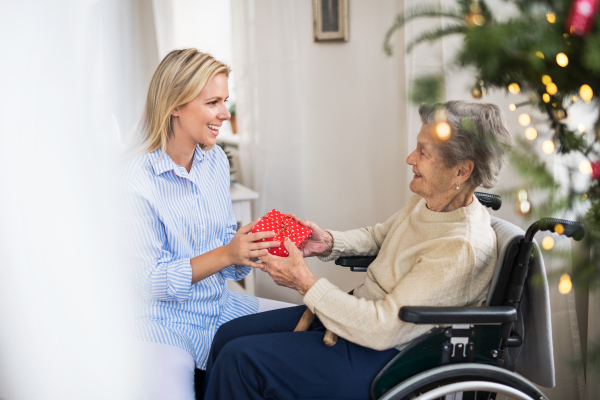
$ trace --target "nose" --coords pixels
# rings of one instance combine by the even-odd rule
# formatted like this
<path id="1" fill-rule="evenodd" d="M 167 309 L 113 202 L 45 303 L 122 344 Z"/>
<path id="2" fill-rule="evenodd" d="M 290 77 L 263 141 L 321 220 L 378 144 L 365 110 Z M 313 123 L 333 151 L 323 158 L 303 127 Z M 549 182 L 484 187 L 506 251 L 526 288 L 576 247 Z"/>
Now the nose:
<path id="1" fill-rule="evenodd" d="M 416 157 L 414 156 L 416 149 L 410 154 L 409 155 L 406 160 L 406 163 L 413 166 L 416 164 Z"/>
<path id="2" fill-rule="evenodd" d="M 222 103 L 221 108 L 219 111 L 218 118 L 223 121 L 228 120 L 231 118 L 231 115 L 226 105 L 227 104 L 223 104 Z"/>

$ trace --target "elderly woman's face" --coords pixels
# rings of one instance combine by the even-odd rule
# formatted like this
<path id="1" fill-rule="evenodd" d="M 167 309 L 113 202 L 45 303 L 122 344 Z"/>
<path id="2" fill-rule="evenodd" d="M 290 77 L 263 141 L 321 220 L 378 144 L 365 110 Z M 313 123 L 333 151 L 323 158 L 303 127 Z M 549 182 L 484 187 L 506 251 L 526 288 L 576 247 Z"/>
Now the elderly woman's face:
<path id="1" fill-rule="evenodd" d="M 408 157 L 406 161 L 411 166 L 414 174 L 413 179 L 410 183 L 410 187 L 411 191 L 418 194 L 427 200 L 431 199 L 449 192 L 456 186 L 456 176 L 457 168 L 447 168 L 437 150 L 433 135 L 434 125 L 423 124 L 417 138 L 417 147 Z"/>

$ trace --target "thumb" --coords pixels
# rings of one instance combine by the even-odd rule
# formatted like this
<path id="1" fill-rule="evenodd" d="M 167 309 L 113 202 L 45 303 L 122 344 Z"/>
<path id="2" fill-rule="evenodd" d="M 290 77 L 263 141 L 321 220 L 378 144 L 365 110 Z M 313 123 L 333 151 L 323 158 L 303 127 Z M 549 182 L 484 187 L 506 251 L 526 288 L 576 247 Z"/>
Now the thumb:
<path id="1" fill-rule="evenodd" d="M 302 253 L 300 251 L 296 246 L 289 238 L 285 238 L 284 242 L 284 246 L 288 252 L 290 256 L 294 255 L 302 257 Z"/>

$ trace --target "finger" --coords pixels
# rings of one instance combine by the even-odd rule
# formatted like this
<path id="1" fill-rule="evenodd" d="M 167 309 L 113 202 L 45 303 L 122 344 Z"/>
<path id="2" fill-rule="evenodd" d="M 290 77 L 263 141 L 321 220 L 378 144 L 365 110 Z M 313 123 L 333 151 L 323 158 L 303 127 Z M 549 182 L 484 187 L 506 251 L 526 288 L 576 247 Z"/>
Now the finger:
<path id="1" fill-rule="evenodd" d="M 261 232 L 251 233 L 244 237 L 246 241 L 256 241 L 261 239 L 270 238 L 271 238 L 275 236 L 275 232 L 267 231 L 263 231 L 265 232 Z"/>
<path id="2" fill-rule="evenodd" d="M 244 255 L 249 258 L 258 258 L 262 256 L 264 256 L 268 254 L 268 250 L 264 249 L 257 249 L 259 250 L 254 250 L 246 252 Z"/>
<path id="3" fill-rule="evenodd" d="M 249 250 L 266 249 L 274 247 L 276 248 L 280 246 L 282 242 L 276 241 L 270 241 L 268 242 L 263 242 L 253 243 L 249 245 Z"/>
<path id="4" fill-rule="evenodd" d="M 245 234 L 249 233 L 257 222 L 261 219 L 259 218 L 256 219 L 256 220 L 242 227 L 238 230 L 238 233 Z"/>
<path id="5" fill-rule="evenodd" d="M 302 253 L 300 251 L 296 246 L 289 238 L 285 238 L 284 242 L 284 246 L 288 252 L 290 256 L 298 256 L 302 257 Z"/>
<path id="6" fill-rule="evenodd" d="M 265 270 L 266 266 L 264 264 L 253 262 L 248 262 L 247 265 L 253 268 L 264 270 Z"/>

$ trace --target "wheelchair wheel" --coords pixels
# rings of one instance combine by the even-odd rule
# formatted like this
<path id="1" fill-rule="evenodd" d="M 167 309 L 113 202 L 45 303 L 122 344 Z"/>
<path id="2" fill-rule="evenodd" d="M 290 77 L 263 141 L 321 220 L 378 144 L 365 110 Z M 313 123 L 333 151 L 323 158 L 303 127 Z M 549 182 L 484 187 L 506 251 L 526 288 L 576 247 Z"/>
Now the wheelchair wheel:
<path id="1" fill-rule="evenodd" d="M 457 400 L 499 400 L 511 399 L 520 400 L 546 400 L 545 396 L 529 381 L 517 374 L 495 366 L 482 364 L 466 363 L 446 365 L 424 372 L 402 382 L 384 394 L 379 400 L 430 400 L 434 399 Z"/>

